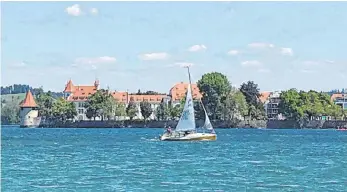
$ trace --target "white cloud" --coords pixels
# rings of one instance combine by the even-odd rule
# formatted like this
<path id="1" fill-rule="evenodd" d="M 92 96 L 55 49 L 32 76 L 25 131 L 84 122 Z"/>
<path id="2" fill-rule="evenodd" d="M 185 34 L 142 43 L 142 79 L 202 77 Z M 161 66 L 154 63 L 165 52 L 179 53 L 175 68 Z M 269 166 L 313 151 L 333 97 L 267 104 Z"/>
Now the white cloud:
<path id="1" fill-rule="evenodd" d="M 327 60 L 324 62 L 332 64 L 336 62 L 331 60 Z"/>
<path id="2" fill-rule="evenodd" d="M 316 61 L 303 61 L 303 65 L 308 66 L 316 66 L 320 65 L 320 62 Z"/>
<path id="3" fill-rule="evenodd" d="M 82 13 L 82 11 L 79 4 L 75 4 L 71 6 L 66 8 L 65 10 L 69 15 L 76 16 L 80 16 Z"/>
<path id="4" fill-rule="evenodd" d="M 241 63 L 242 66 L 249 67 L 257 67 L 262 65 L 263 64 L 259 61 L 255 60 L 248 60 L 250 61 L 245 61 Z"/>
<path id="5" fill-rule="evenodd" d="M 90 12 L 92 15 L 97 15 L 98 13 L 98 9 L 96 8 L 92 8 L 91 7 Z"/>
<path id="6" fill-rule="evenodd" d="M 240 54 L 240 51 L 236 50 L 230 50 L 230 52 L 229 50 L 227 54 L 230 55 L 236 55 Z"/>
<path id="7" fill-rule="evenodd" d="M 12 66 L 15 67 L 21 68 L 22 67 L 26 67 L 27 65 L 27 63 L 23 62 L 15 62 L 17 63 L 13 63 Z"/>
<path id="8" fill-rule="evenodd" d="M 270 69 L 262 68 L 263 69 L 259 69 L 258 72 L 263 73 L 269 73 L 272 71 Z"/>
<path id="9" fill-rule="evenodd" d="M 188 51 L 192 52 L 196 52 L 204 50 L 208 49 L 207 48 L 205 45 L 201 44 L 199 45 L 194 45 L 189 48 Z"/>
<path id="10" fill-rule="evenodd" d="M 148 53 L 139 55 L 139 58 L 142 60 L 163 60 L 168 58 L 169 56 L 169 54 L 164 52 L 159 52 L 155 53 Z"/>
<path id="11" fill-rule="evenodd" d="M 316 71 L 305 69 L 300 70 L 301 73 L 314 73 Z"/>
<path id="12" fill-rule="evenodd" d="M 248 47 L 258 49 L 273 48 L 275 47 L 274 44 L 265 43 L 259 42 L 256 42 L 248 44 Z"/>
<path id="13" fill-rule="evenodd" d="M 283 55 L 292 56 L 293 55 L 293 51 L 292 48 L 281 48 L 281 54 Z"/>
<path id="14" fill-rule="evenodd" d="M 175 65 L 181 67 L 190 67 L 194 65 L 193 63 L 185 62 L 176 62 Z"/>
<path id="15" fill-rule="evenodd" d="M 75 59 L 75 64 L 79 65 L 82 64 L 99 64 L 108 63 L 112 63 L 116 62 L 116 58 L 115 57 L 105 56 L 101 56 L 103 57 L 89 58 L 84 57 Z"/>

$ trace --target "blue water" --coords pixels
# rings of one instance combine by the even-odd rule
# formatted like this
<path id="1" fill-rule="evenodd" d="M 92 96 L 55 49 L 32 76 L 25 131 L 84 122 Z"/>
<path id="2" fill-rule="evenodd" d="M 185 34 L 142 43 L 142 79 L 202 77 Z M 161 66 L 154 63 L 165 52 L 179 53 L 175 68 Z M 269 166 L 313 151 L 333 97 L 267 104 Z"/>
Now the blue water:
<path id="1" fill-rule="evenodd" d="M 347 131 L 325 130 L 270 130 L 248 129 L 217 129 L 218 140 L 214 142 L 161 142 L 154 139 L 164 130 L 160 129 L 22 129 L 15 127 L 2 127 L 2 173 L 1 177 L 2 191 L 47 191 L 51 192 L 58 191 L 127 191 L 148 191 L 152 192 L 163 191 L 292 191 L 335 191 L 347 191 Z"/>

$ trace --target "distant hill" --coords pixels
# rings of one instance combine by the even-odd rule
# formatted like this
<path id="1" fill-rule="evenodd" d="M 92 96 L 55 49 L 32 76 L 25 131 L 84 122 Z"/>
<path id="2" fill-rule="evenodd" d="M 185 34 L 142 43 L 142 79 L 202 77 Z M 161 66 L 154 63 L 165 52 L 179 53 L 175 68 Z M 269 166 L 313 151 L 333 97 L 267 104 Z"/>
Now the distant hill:
<path id="1" fill-rule="evenodd" d="M 17 94 L 11 94 L 1 95 L 1 101 L 2 103 L 6 102 L 4 103 L 10 103 L 8 102 L 14 101 L 18 102 L 18 104 L 22 101 L 24 100 L 26 93 L 19 93 Z"/>

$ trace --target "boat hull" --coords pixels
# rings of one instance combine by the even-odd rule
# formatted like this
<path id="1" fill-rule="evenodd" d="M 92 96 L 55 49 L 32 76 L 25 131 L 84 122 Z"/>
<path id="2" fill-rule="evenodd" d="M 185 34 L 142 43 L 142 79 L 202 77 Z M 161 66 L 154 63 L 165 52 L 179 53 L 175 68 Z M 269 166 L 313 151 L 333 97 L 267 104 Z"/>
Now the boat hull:
<path id="1" fill-rule="evenodd" d="M 185 136 L 179 135 L 180 134 L 171 133 L 173 134 L 165 133 L 160 138 L 161 141 L 213 141 L 217 139 L 217 135 L 216 134 L 206 133 L 192 133 Z"/>

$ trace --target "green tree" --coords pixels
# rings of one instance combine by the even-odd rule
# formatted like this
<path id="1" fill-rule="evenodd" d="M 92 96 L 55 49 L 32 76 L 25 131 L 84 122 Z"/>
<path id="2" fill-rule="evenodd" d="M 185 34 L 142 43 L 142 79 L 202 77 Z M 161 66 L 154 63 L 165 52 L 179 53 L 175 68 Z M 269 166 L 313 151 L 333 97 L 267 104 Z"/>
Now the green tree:
<path id="1" fill-rule="evenodd" d="M 150 117 L 153 112 L 153 110 L 150 103 L 146 101 L 142 101 L 140 104 L 140 108 L 142 116 L 143 116 L 145 121 Z"/>
<path id="2" fill-rule="evenodd" d="M 60 121 L 64 122 L 69 119 L 73 119 L 77 114 L 77 112 L 74 104 L 63 99 L 64 98 L 58 98 L 53 104 L 52 109 L 52 113 L 56 120 L 60 120 Z"/>
<path id="3" fill-rule="evenodd" d="M 133 97 L 131 97 L 127 107 L 126 109 L 126 113 L 127 115 L 130 119 L 132 121 L 135 116 L 136 116 L 138 112 L 138 108 L 135 102 L 134 101 Z"/>
<path id="4" fill-rule="evenodd" d="M 156 109 L 155 111 L 155 115 L 157 119 L 157 120 L 161 121 L 159 120 L 166 120 L 168 119 L 170 114 L 169 113 L 169 109 L 168 104 L 163 101 L 165 100 L 162 100 L 160 104 Z"/>
<path id="5" fill-rule="evenodd" d="M 252 81 L 248 81 L 247 83 L 243 83 L 240 88 L 240 90 L 244 95 L 247 103 L 250 105 L 256 106 L 258 103 L 259 102 L 259 98 L 261 95 L 259 91 L 258 85 L 256 84 Z"/>
<path id="6" fill-rule="evenodd" d="M 49 121 L 54 119 L 52 112 L 53 105 L 55 101 L 55 100 L 51 94 L 51 92 L 44 93 L 42 92 L 38 92 L 38 93 L 36 96 L 36 101 L 38 106 L 39 112 L 39 116 L 41 116 L 43 120 L 47 120 Z"/>
<path id="7" fill-rule="evenodd" d="M 213 73 L 208 73 L 203 75 L 201 79 L 198 81 L 197 85 L 203 97 L 202 96 L 202 101 L 204 105 L 209 116 L 211 116 L 211 119 L 220 119 L 222 115 L 221 114 L 221 110 L 222 104 L 231 90 L 231 85 L 227 77 L 221 73 L 215 72 L 211 72 Z"/>
<path id="8" fill-rule="evenodd" d="M 171 120 L 176 120 L 174 119 L 180 118 L 181 113 L 183 109 L 184 108 L 180 105 L 182 104 L 175 104 L 177 105 L 169 104 L 168 110 L 169 112 L 169 116 Z"/>
<path id="9" fill-rule="evenodd" d="M 234 88 L 232 90 L 224 102 L 223 113 L 224 120 L 232 120 L 239 117 L 240 116 L 244 118 L 248 113 L 248 105 L 246 101 L 245 96 L 238 90 Z"/>
<path id="10" fill-rule="evenodd" d="M 86 112 L 86 116 L 89 118 L 94 118 L 94 121 L 96 117 L 102 117 L 103 115 L 103 110 L 105 109 L 105 105 L 107 98 L 105 95 L 104 91 L 100 90 L 99 90 L 90 96 L 85 104 Z"/>
<path id="11" fill-rule="evenodd" d="M 266 115 L 265 113 L 265 109 L 263 104 L 259 99 L 260 95 L 261 96 L 258 86 L 258 84 L 256 84 L 252 81 L 248 81 L 247 83 L 243 83 L 240 88 L 240 92 L 245 96 L 245 99 L 249 107 L 248 108 L 248 117 L 249 115 L 251 119 L 256 119 L 261 120 L 259 119 L 264 119 Z"/>
<path id="12" fill-rule="evenodd" d="M 1 123 L 4 124 L 18 124 L 20 121 L 19 112 L 20 114 L 20 108 L 18 104 L 19 103 L 18 99 L 14 99 L 14 100 L 9 101 L 1 104 Z"/>
<path id="13" fill-rule="evenodd" d="M 115 109 L 115 114 L 116 118 L 123 117 L 127 115 L 126 112 L 125 108 L 126 110 L 126 108 L 125 104 L 120 102 L 116 102 Z"/>
<path id="14" fill-rule="evenodd" d="M 111 94 L 106 93 L 103 95 L 104 97 L 102 105 L 102 113 L 101 111 L 102 119 L 108 118 L 107 119 L 109 120 L 114 118 L 115 116 L 117 106 L 117 102 L 113 97 Z"/>
<path id="15" fill-rule="evenodd" d="M 343 116 L 341 107 L 338 106 L 331 101 L 329 95 L 322 93 L 317 92 L 312 90 L 307 92 L 303 91 L 298 92 L 295 88 L 282 92 L 280 97 L 279 112 L 283 114 L 287 119 L 291 119 L 296 120 L 301 122 L 309 120 L 316 117 L 327 116 L 331 116 L 335 118 L 335 119 Z"/>

